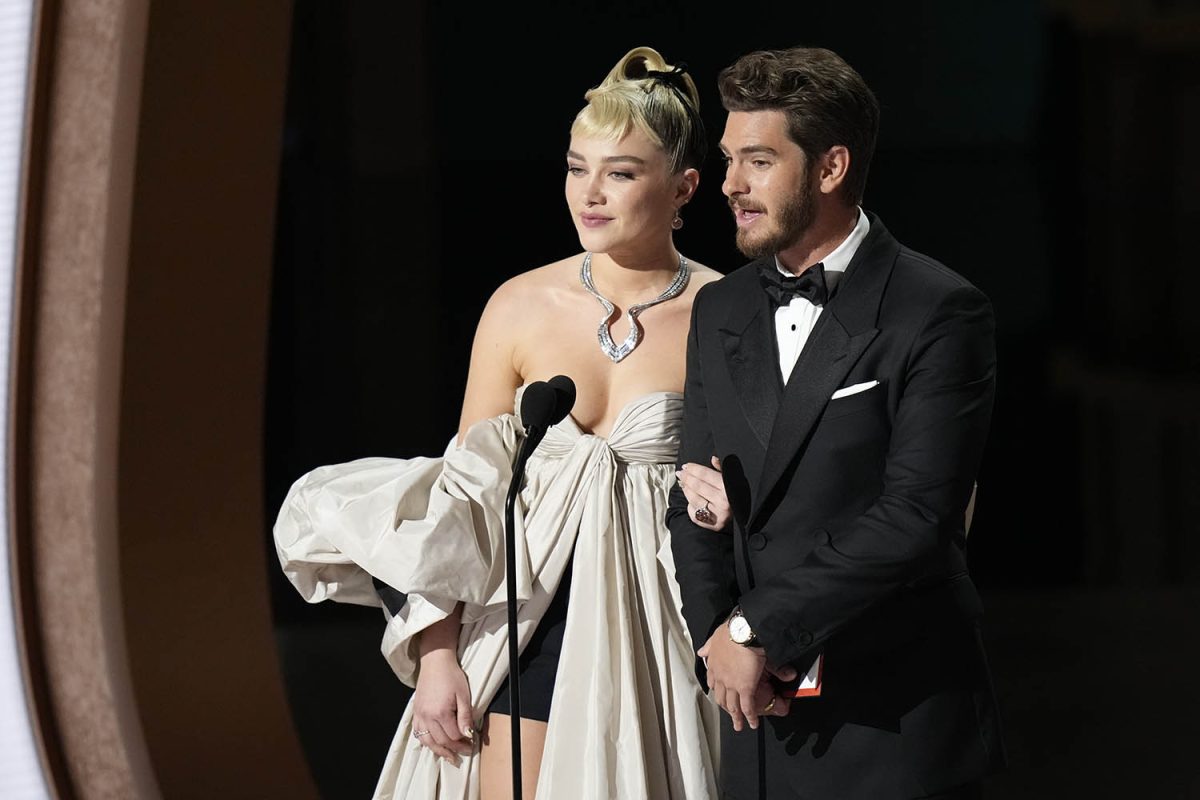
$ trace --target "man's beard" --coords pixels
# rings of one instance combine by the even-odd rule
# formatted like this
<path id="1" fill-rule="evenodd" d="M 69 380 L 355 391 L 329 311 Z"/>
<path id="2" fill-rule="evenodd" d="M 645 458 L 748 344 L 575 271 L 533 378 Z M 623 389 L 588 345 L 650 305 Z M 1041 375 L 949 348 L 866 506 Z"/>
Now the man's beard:
<path id="1" fill-rule="evenodd" d="M 749 258 L 761 258 L 771 256 L 795 244 L 813 224 L 816 216 L 816 190 L 807 173 L 802 177 L 800 189 L 788 198 L 784 205 L 770 215 L 774 220 L 774 229 L 763 233 L 739 227 L 736 233 L 736 246 L 743 255 Z M 738 204 L 731 199 L 730 205 L 736 208 Z"/>

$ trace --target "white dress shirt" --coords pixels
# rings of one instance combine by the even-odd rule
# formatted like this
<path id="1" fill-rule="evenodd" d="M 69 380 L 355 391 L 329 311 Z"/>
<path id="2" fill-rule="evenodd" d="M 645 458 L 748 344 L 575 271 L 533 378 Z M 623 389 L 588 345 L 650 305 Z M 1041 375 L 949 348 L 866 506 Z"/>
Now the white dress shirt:
<path id="1" fill-rule="evenodd" d="M 788 305 L 779 307 L 775 313 L 775 328 L 778 347 L 780 368 L 783 380 L 786 384 L 797 360 L 822 311 L 822 307 L 813 304 L 806 298 L 796 295 Z M 845 239 L 827 256 L 822 260 L 827 288 L 832 293 L 869 230 L 869 221 L 860 207 L 855 226 Z M 776 267 L 782 275 L 789 276 L 793 274 L 783 268 L 776 256 Z"/>

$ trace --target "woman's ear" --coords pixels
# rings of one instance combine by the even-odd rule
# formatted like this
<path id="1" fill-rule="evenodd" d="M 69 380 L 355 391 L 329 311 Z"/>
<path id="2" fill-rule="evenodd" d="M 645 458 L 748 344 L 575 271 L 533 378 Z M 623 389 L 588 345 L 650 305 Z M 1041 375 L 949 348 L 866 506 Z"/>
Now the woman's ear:
<path id="1" fill-rule="evenodd" d="M 699 184 L 699 173 L 697 169 L 693 168 L 687 168 L 678 174 L 678 181 L 674 199 L 678 206 L 684 205 L 692 198 Z"/>

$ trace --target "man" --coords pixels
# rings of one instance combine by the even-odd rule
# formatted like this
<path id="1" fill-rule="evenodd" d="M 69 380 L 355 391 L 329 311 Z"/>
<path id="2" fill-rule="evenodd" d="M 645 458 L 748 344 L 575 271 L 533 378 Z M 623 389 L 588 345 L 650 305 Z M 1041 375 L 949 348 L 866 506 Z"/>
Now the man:
<path id="1" fill-rule="evenodd" d="M 686 620 L 701 658 L 697 668 L 723 710 L 722 788 L 727 798 L 893 799 L 979 797 L 979 779 L 1005 762 L 995 704 L 976 622 L 982 611 L 964 557 L 966 511 L 986 438 L 993 398 L 995 362 L 992 309 L 981 292 L 944 266 L 897 243 L 878 217 L 859 208 L 878 128 L 878 103 L 859 75 L 830 50 L 798 48 L 745 55 L 719 76 L 727 121 L 721 145 L 727 166 L 723 188 L 736 218 L 738 248 L 755 261 L 703 289 L 695 301 L 689 339 L 680 486 L 672 492 L 668 521 Z M 790 698 L 780 682 L 806 672 L 820 654 L 820 695 Z"/>

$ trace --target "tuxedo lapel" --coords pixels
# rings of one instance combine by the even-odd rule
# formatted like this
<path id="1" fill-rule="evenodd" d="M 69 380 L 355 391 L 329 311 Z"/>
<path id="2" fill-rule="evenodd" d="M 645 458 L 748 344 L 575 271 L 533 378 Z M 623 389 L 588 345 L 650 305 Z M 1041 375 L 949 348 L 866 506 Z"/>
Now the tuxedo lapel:
<path id="1" fill-rule="evenodd" d="M 778 411 L 783 388 L 778 368 L 769 303 L 765 292 L 747 289 L 737 294 L 738 299 L 718 333 L 739 404 L 748 423 L 762 447 L 767 448 Z"/>
<path id="2" fill-rule="evenodd" d="M 766 500 L 808 438 L 833 394 L 879 332 L 875 326 L 884 288 L 900 246 L 875 215 L 868 214 L 871 229 L 849 266 L 836 294 L 822 312 L 791 373 L 768 438 L 767 449 L 748 524 L 753 528 Z"/>
<path id="3" fill-rule="evenodd" d="M 797 451 L 804 443 L 832 394 L 879 331 L 873 328 L 852 336 L 831 311 L 827 310 L 821 316 L 792 373 L 771 433 L 751 520 L 751 526 L 763 502 L 780 478 Z"/>

